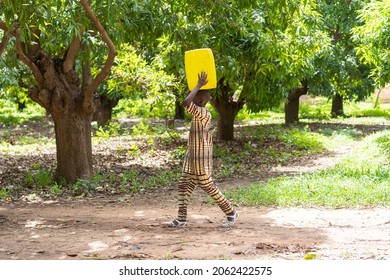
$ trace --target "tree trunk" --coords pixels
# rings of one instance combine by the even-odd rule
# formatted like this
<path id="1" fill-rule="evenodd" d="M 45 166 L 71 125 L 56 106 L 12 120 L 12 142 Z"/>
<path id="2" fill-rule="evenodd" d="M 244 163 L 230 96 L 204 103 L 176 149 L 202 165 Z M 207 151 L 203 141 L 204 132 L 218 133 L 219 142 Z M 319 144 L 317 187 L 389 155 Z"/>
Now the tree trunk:
<path id="1" fill-rule="evenodd" d="M 295 123 L 299 121 L 299 99 L 301 95 L 307 94 L 308 90 L 308 86 L 306 81 L 302 81 L 302 86 L 293 90 L 289 92 L 287 99 L 285 102 L 285 123 L 286 125 Z"/>
<path id="2" fill-rule="evenodd" d="M 221 91 L 212 99 L 211 104 L 218 113 L 217 130 L 217 136 L 218 140 L 226 141 L 230 141 L 234 139 L 234 121 L 236 116 L 239 111 L 243 108 L 244 102 L 240 100 L 235 101 L 233 97 L 234 93 L 230 88 L 229 85 L 224 85 L 222 79 L 219 83 L 218 88 Z"/>
<path id="3" fill-rule="evenodd" d="M 177 99 L 176 98 L 175 105 L 175 115 L 174 119 L 182 120 L 185 119 L 185 111 L 181 101 L 180 101 Z"/>
<path id="4" fill-rule="evenodd" d="M 285 124 L 290 124 L 295 123 L 299 121 L 299 96 L 297 97 L 293 92 L 290 92 L 287 99 L 285 103 Z"/>
<path id="5" fill-rule="evenodd" d="M 105 126 L 112 118 L 112 109 L 118 104 L 119 100 L 120 99 L 110 99 L 108 96 L 104 95 L 100 95 L 96 98 L 98 99 L 98 104 L 92 120 L 97 122 L 99 126 Z"/>
<path id="6" fill-rule="evenodd" d="M 91 125 L 92 117 L 96 106 L 93 97 L 87 104 L 84 99 L 84 93 L 81 88 L 81 84 L 76 72 L 72 71 L 66 74 L 63 71 L 63 61 L 59 59 L 52 59 L 42 52 L 36 59 L 37 63 L 43 74 L 41 90 L 35 87 L 29 89 L 29 95 L 32 99 L 45 108 L 53 117 L 56 140 L 57 160 L 56 179 L 60 182 L 65 182 L 69 184 L 75 183 L 78 179 L 89 178 L 93 175 L 91 135 Z"/>
<path id="7" fill-rule="evenodd" d="M 57 153 L 57 163 L 56 178 L 58 182 L 64 180 L 68 183 L 73 183 L 80 179 L 89 179 L 93 174 L 92 154 L 91 133 L 91 115 L 80 114 L 76 111 L 66 115 L 58 116 L 53 116 L 55 130 Z"/>
<path id="8" fill-rule="evenodd" d="M 219 115 L 218 113 L 217 128 L 217 138 L 220 140 L 226 141 L 230 141 L 234 139 L 234 122 L 237 112 L 230 111 L 225 108 L 221 108 Z"/>
<path id="9" fill-rule="evenodd" d="M 333 96 L 332 103 L 331 115 L 332 117 L 336 117 L 343 116 L 344 115 L 343 104 L 343 97 L 337 93 Z"/>

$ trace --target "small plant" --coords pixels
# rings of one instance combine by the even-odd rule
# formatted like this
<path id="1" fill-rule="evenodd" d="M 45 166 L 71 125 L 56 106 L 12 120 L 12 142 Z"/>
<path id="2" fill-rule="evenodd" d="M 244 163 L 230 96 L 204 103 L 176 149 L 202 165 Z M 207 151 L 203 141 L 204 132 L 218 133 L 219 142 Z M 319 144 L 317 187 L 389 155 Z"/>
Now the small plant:
<path id="1" fill-rule="evenodd" d="M 62 189 L 60 184 L 56 183 L 51 187 L 50 192 L 54 195 L 58 195 L 62 193 Z"/>
<path id="2" fill-rule="evenodd" d="M 0 189 L 0 198 L 5 198 L 9 196 L 10 194 L 10 189 L 8 188 L 4 188 Z"/>
<path id="3" fill-rule="evenodd" d="M 43 169 L 41 169 L 39 164 L 35 163 L 31 165 L 32 169 L 32 171 L 30 171 L 26 172 L 24 180 L 24 185 L 25 185 L 31 188 L 37 188 L 42 189 L 45 187 L 50 186 L 53 182 L 53 178 L 52 180 L 53 175 L 51 170 Z"/>
<path id="4" fill-rule="evenodd" d="M 139 137 L 142 138 L 151 136 L 153 133 L 149 124 L 147 120 L 143 119 L 136 125 L 132 127 L 132 136 L 137 137 L 135 138 Z"/>
<path id="5" fill-rule="evenodd" d="M 141 182 L 140 182 L 139 178 L 140 174 L 136 171 L 132 171 L 123 174 L 121 180 L 121 190 L 122 192 L 126 192 L 129 190 L 130 190 L 135 193 L 139 191 Z"/>
<path id="6" fill-rule="evenodd" d="M 100 126 L 96 132 L 96 137 L 104 139 L 108 139 L 111 137 L 116 137 L 122 134 L 122 130 L 121 125 L 117 122 L 110 121 L 107 125 L 103 126 Z"/>
<path id="7" fill-rule="evenodd" d="M 137 144 L 133 144 L 127 152 L 127 155 L 133 158 L 137 158 L 141 153 L 141 151 L 138 145 Z"/>
<path id="8" fill-rule="evenodd" d="M 36 175 L 36 183 L 38 187 L 43 187 L 48 186 L 52 184 L 52 175 L 50 171 L 46 170 L 39 170 L 37 174 Z"/>
<path id="9" fill-rule="evenodd" d="M 180 145 L 180 146 L 176 147 L 178 148 L 174 150 L 171 155 L 173 157 L 171 158 L 183 160 L 185 156 L 187 149 L 185 146 Z"/>
<path id="10" fill-rule="evenodd" d="M 80 179 L 75 183 L 69 186 L 70 192 L 71 190 L 72 195 L 77 196 L 85 195 L 87 196 L 97 191 L 97 185 L 92 182 L 88 180 Z"/>

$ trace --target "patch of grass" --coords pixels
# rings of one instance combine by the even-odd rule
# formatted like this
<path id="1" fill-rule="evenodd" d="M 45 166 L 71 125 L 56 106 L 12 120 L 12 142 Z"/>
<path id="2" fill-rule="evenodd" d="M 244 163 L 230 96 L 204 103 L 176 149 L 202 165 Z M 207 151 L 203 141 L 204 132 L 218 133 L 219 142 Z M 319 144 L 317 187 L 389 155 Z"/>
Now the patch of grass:
<path id="1" fill-rule="evenodd" d="M 232 195 L 233 199 L 249 205 L 305 206 L 303 207 L 318 206 L 334 207 L 341 206 L 349 207 L 366 206 L 390 206 L 390 131 L 386 130 L 372 135 L 365 138 L 360 148 L 353 154 L 333 167 L 318 172 L 296 176 L 286 176 L 278 178 L 274 178 L 266 182 L 260 182 L 252 185 L 246 189 L 241 189 Z"/>
<path id="2" fill-rule="evenodd" d="M 324 148 L 323 142 L 325 142 L 324 138 L 321 134 L 311 132 L 306 126 L 303 130 L 295 128 L 284 130 L 277 136 L 279 139 L 288 144 L 292 144 L 301 149 L 305 149 L 309 150 L 313 152 L 318 152 L 325 149 Z"/>
<path id="3" fill-rule="evenodd" d="M 37 104 L 33 103 L 28 103 L 26 107 L 22 110 L 18 110 L 16 103 L 9 100 L 4 99 L 0 101 L 0 123 L 9 125 L 14 124 L 20 124 L 27 121 L 43 118 L 45 115 L 45 109 Z"/>
<path id="4" fill-rule="evenodd" d="M 30 154 L 36 151 L 40 151 L 44 148 L 49 149 L 55 149 L 55 139 L 51 139 L 46 137 L 41 137 L 37 138 L 26 135 L 14 140 L 13 142 L 7 141 L 3 141 L 5 140 L 0 141 L 0 152 L 8 154 L 20 154 L 24 155 L 26 154 Z"/>
<path id="5" fill-rule="evenodd" d="M 152 173 L 146 173 L 139 170 L 132 170 L 119 174 L 96 174 L 93 179 L 88 181 L 86 180 L 82 180 L 71 186 L 71 191 L 73 195 L 90 195 L 99 190 L 111 193 L 135 193 L 144 192 L 156 188 L 162 188 L 171 185 L 173 185 L 178 182 L 180 174 L 179 170 L 163 170 Z"/>
<path id="6" fill-rule="evenodd" d="M 322 101 L 322 102 L 315 104 L 310 104 L 308 103 L 304 104 L 300 104 L 299 111 L 299 117 L 303 119 L 308 119 L 325 120 L 329 120 L 331 117 L 331 107 L 329 103 L 327 102 Z"/>
<path id="7" fill-rule="evenodd" d="M 10 195 L 11 191 L 9 188 L 1 188 L 0 191 L 0 199 L 2 198 L 6 198 Z"/>

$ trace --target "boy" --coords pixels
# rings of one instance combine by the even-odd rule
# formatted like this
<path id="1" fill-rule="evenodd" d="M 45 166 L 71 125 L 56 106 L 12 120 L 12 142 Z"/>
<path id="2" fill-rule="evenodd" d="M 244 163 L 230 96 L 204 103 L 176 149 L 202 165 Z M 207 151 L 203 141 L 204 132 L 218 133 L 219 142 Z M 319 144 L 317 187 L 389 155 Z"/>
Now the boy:
<path id="1" fill-rule="evenodd" d="M 238 217 L 238 213 L 233 208 L 231 204 L 225 197 L 214 183 L 211 176 L 213 163 L 212 156 L 213 147 L 212 138 L 209 130 L 211 119 L 211 113 L 204 107 L 211 99 L 210 93 L 206 90 L 200 90 L 201 87 L 207 84 L 207 74 L 204 72 L 198 75 L 198 82 L 195 88 L 188 94 L 183 103 L 187 110 L 193 117 L 191 123 L 190 132 L 188 142 L 188 147 L 182 171 L 182 175 L 178 187 L 178 217 L 168 224 L 173 227 L 182 227 L 187 225 L 187 209 L 188 203 L 194 188 L 198 185 L 209 195 L 213 198 L 222 211 L 226 214 L 226 222 L 222 225 L 225 227 L 233 227 L 235 222 Z"/>

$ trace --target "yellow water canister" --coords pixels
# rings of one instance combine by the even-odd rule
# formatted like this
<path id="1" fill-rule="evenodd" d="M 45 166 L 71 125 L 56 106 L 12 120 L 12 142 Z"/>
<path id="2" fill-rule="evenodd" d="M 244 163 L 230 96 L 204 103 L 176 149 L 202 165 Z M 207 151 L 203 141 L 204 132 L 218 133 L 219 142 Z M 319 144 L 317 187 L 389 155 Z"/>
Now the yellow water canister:
<path id="1" fill-rule="evenodd" d="M 201 88 L 203 90 L 216 88 L 217 82 L 215 64 L 213 53 L 210 48 L 204 48 L 191 50 L 185 52 L 185 69 L 188 87 L 190 91 L 197 85 L 198 81 L 198 75 L 203 71 L 207 73 L 208 83 Z"/>

